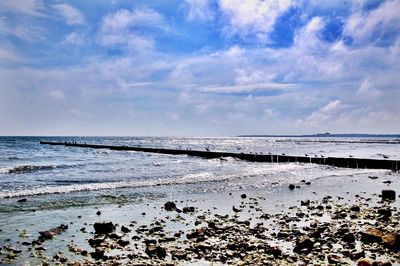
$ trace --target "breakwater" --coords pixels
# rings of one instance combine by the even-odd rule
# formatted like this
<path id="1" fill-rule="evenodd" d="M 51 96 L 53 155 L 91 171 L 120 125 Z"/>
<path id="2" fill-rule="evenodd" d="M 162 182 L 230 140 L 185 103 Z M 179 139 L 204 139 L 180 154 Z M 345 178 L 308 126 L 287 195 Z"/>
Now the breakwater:
<path id="1" fill-rule="evenodd" d="M 65 146 L 70 147 L 88 148 L 97 149 L 105 149 L 123 151 L 132 151 L 164 154 L 179 155 L 185 155 L 206 158 L 217 158 L 230 157 L 253 162 L 284 163 L 289 162 L 310 163 L 328 165 L 337 167 L 350 168 L 381 169 L 386 169 L 394 171 L 398 171 L 400 166 L 400 161 L 396 160 L 382 159 L 348 158 L 338 157 L 318 157 L 296 156 L 287 155 L 267 154 L 241 153 L 210 151 L 159 148 L 155 148 L 132 146 L 101 145 L 97 144 L 76 143 L 56 142 L 40 141 L 40 144 Z"/>

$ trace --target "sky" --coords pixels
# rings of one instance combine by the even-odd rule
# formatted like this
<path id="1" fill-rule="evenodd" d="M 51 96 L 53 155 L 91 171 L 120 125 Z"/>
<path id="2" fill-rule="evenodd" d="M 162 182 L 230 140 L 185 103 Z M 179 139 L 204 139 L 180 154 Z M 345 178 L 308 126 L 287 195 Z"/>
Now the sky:
<path id="1" fill-rule="evenodd" d="M 242 134 L 289 134 L 340 133 L 400 133 L 400 0 L 345 0 L 341 1 L 325 0 L 128 0 L 65 1 L 57 0 L 0 0 L 0 135 L 94 135 L 159 136 L 232 136 Z"/>

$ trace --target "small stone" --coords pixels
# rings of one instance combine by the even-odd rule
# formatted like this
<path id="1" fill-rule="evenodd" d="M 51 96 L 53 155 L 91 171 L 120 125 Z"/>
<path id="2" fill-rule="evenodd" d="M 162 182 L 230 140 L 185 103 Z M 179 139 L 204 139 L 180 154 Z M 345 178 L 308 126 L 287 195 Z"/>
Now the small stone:
<path id="1" fill-rule="evenodd" d="M 43 231 L 39 232 L 40 236 L 43 240 L 44 239 L 48 240 L 46 239 L 51 239 L 55 236 L 54 235 L 52 232 L 48 231 Z"/>
<path id="2" fill-rule="evenodd" d="M 397 233 L 398 232 L 391 232 L 393 233 L 389 233 L 382 236 L 382 239 L 385 245 L 389 246 L 391 248 L 400 248 L 400 239 Z"/>
<path id="3" fill-rule="evenodd" d="M 247 195 L 245 194 L 241 194 L 241 198 L 243 199 L 247 198 Z"/>
<path id="4" fill-rule="evenodd" d="M 21 199 L 20 199 L 16 202 L 21 203 L 27 202 L 27 199 L 25 198 Z"/>
<path id="5" fill-rule="evenodd" d="M 290 183 L 289 188 L 290 190 L 294 190 L 295 189 L 295 185 L 291 184 Z"/>
<path id="6" fill-rule="evenodd" d="M 396 196 L 396 192 L 393 190 L 388 190 L 384 189 L 386 190 L 382 190 L 382 199 L 385 200 L 395 200 Z"/>
<path id="7" fill-rule="evenodd" d="M 310 200 L 302 200 L 301 202 L 301 206 L 309 206 L 310 204 Z"/>
<path id="8" fill-rule="evenodd" d="M 126 228 L 123 224 L 121 227 L 121 231 L 124 233 L 128 233 L 132 231 L 127 227 Z"/>
<path id="9" fill-rule="evenodd" d="M 96 214 L 96 215 L 100 216 L 101 215 L 101 211 L 97 211 Z"/>
<path id="10" fill-rule="evenodd" d="M 182 213 L 192 213 L 196 210 L 195 209 L 194 207 L 184 207 L 182 211 L 184 212 Z"/>
<path id="11" fill-rule="evenodd" d="M 164 209 L 167 211 L 172 211 L 176 210 L 176 204 L 174 202 L 170 201 L 168 203 L 167 201 L 164 205 Z"/>
<path id="12" fill-rule="evenodd" d="M 299 253 L 307 253 L 311 252 L 312 249 L 314 245 L 314 242 L 310 239 L 306 237 L 307 238 L 300 239 L 296 244 L 293 250 L 294 252 Z"/>
<path id="13" fill-rule="evenodd" d="M 129 245 L 130 241 L 128 240 L 121 239 L 116 242 L 121 246 L 124 247 L 128 245 Z"/>

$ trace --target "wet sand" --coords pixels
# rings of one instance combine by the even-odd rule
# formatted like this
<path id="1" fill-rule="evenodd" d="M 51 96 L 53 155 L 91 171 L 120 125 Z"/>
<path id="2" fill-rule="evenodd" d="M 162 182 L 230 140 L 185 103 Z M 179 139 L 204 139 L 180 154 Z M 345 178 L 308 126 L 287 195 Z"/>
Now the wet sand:
<path id="1" fill-rule="evenodd" d="M 22 212 L 3 218 L 9 222 L 1 221 L 0 264 L 54 265 L 58 264 L 77 265 L 221 265 L 372 265 L 400 265 L 400 240 L 397 234 L 399 228 L 399 173 L 383 172 L 375 177 L 366 175 L 348 176 L 335 176 L 314 180 L 308 185 L 307 180 L 294 184 L 295 188 L 290 190 L 287 186 L 278 186 L 269 192 L 259 189 L 206 193 L 189 195 L 171 193 L 167 198 L 145 200 L 141 203 L 118 205 L 104 205 L 31 212 Z M 382 190 L 393 190 L 397 192 L 395 201 L 382 200 Z"/>

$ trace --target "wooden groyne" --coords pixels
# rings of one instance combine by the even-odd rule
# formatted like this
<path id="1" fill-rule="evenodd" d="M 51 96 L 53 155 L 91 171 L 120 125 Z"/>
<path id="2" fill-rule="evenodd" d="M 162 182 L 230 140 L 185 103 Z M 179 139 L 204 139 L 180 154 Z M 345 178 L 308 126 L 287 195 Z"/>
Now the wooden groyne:
<path id="1" fill-rule="evenodd" d="M 291 162 L 310 163 L 328 165 L 337 167 L 350 168 L 382 169 L 386 169 L 394 171 L 398 171 L 400 166 L 400 161 L 395 160 L 381 159 L 348 158 L 332 157 L 316 157 L 296 156 L 282 155 L 262 154 L 240 153 L 209 151 L 175 149 L 157 148 L 148 148 L 144 147 L 104 145 L 90 144 L 56 142 L 40 141 L 40 144 L 55 145 L 84 148 L 101 149 L 106 149 L 122 151 L 133 151 L 155 153 L 177 155 L 186 155 L 207 158 L 231 157 L 243 160 L 254 162 L 282 163 Z"/>

